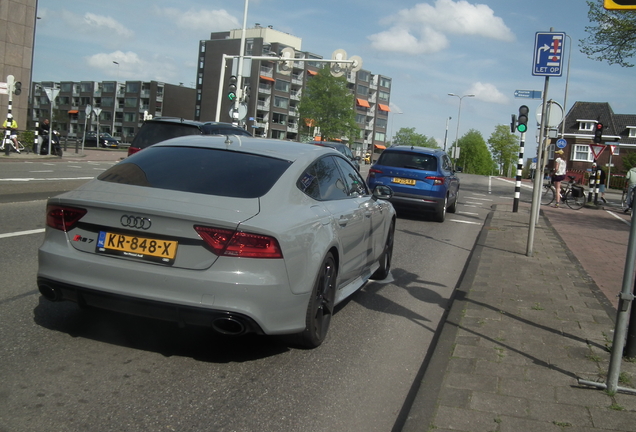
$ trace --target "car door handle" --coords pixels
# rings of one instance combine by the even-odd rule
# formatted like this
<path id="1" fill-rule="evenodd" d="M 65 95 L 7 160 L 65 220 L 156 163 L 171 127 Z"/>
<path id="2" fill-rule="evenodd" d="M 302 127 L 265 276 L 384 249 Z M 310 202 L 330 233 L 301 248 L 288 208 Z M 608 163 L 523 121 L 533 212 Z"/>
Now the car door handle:
<path id="1" fill-rule="evenodd" d="M 348 223 L 348 218 L 341 216 L 338 221 L 338 224 L 343 227 L 347 225 Z"/>

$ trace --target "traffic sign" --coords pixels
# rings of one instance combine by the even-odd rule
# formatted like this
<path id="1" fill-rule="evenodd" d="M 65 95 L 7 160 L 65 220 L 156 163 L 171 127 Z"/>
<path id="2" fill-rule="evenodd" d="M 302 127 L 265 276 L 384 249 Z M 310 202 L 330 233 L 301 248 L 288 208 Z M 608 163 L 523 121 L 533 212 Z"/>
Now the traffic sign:
<path id="1" fill-rule="evenodd" d="M 604 0 L 604 8 L 608 10 L 630 10 L 636 9 L 636 0 Z"/>
<path id="2" fill-rule="evenodd" d="M 556 141 L 556 146 L 561 149 L 566 147 L 567 146 L 567 142 L 566 140 L 561 138 Z"/>
<path id="3" fill-rule="evenodd" d="M 533 61 L 533 68 L 532 75 L 537 76 L 562 76 L 562 71 L 563 45 L 565 37 L 565 32 L 548 33 L 544 32 L 537 32 L 535 35 L 535 41 Z"/>
<path id="4" fill-rule="evenodd" d="M 604 150 L 606 146 L 603 144 L 589 144 L 591 150 L 595 160 L 597 159 Z"/>
<path id="5" fill-rule="evenodd" d="M 560 124 L 563 119 L 563 114 L 564 110 L 558 102 L 554 101 L 548 101 L 547 114 L 548 112 L 546 124 L 547 128 L 552 128 L 556 127 Z M 539 125 L 541 123 L 542 111 L 543 105 L 538 105 L 536 112 L 536 120 Z"/>
<path id="6" fill-rule="evenodd" d="M 530 90 L 515 90 L 514 95 L 515 98 L 524 98 L 537 99 L 541 99 L 542 97 L 542 91 Z"/>

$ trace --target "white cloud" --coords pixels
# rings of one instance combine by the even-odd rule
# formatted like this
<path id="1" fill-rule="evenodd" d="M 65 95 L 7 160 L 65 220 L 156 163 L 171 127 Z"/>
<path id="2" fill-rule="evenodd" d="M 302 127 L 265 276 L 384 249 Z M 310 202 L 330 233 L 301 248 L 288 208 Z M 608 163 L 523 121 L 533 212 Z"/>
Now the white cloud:
<path id="1" fill-rule="evenodd" d="M 509 99 L 502 93 L 497 89 L 495 85 L 487 83 L 476 82 L 469 89 L 466 94 L 474 94 L 476 98 L 482 101 L 505 105 L 509 102 Z"/>
<path id="2" fill-rule="evenodd" d="M 185 11 L 175 8 L 158 9 L 158 13 L 171 18 L 178 27 L 185 30 L 210 32 L 219 31 L 227 31 L 233 29 L 242 27 L 237 18 L 231 15 L 225 9 L 213 10 L 207 10 L 203 9 L 197 10 L 192 9 Z"/>
<path id="3" fill-rule="evenodd" d="M 495 16 L 491 8 L 483 4 L 471 4 L 464 0 L 437 0 L 434 6 L 426 3 L 421 3 L 410 9 L 403 9 L 396 14 L 383 20 L 381 24 L 393 26 L 388 30 L 369 36 L 373 47 L 382 51 L 404 52 L 414 54 L 430 53 L 439 51 L 450 46 L 446 35 L 476 36 L 508 42 L 515 40 L 515 36 L 501 18 Z"/>
<path id="4" fill-rule="evenodd" d="M 120 38 L 129 39 L 134 38 L 134 32 L 110 17 L 88 13 L 81 16 L 68 11 L 61 11 L 61 17 L 65 24 L 63 27 L 70 28 L 77 32 L 87 35 L 92 35 L 98 37 Z"/>
<path id="5" fill-rule="evenodd" d="M 178 71 L 173 62 L 163 57 L 157 56 L 147 59 L 141 58 L 137 53 L 129 52 L 116 51 L 111 53 L 101 53 L 86 57 L 87 64 L 92 68 L 100 72 L 109 71 L 111 76 L 121 81 L 127 80 L 153 80 L 171 82 L 178 76 Z M 112 62 L 116 62 L 120 65 L 118 65 Z"/>

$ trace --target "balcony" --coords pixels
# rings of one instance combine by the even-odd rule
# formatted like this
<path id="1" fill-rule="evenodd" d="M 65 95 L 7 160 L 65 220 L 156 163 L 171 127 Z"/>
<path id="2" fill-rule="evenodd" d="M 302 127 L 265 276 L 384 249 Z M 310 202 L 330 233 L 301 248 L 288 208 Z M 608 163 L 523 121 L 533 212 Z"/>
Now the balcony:
<path id="1" fill-rule="evenodd" d="M 258 91 L 261 94 L 272 94 L 271 85 L 267 84 L 259 84 Z"/>
<path id="2" fill-rule="evenodd" d="M 270 109 L 270 104 L 271 103 L 267 102 L 258 101 L 257 106 L 257 110 L 265 111 L 269 111 Z"/>

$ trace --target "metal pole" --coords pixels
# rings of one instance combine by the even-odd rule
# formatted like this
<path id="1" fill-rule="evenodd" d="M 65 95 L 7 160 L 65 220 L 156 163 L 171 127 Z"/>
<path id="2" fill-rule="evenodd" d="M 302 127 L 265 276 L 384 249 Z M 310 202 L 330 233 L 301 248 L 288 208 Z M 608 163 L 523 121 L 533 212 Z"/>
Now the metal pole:
<path id="1" fill-rule="evenodd" d="M 457 156 L 458 141 L 461 111 L 462 98 L 467 97 L 475 97 L 475 95 L 471 94 L 460 96 L 456 94 L 452 93 L 448 93 L 449 96 L 459 97 L 459 102 L 458 113 L 456 133 L 456 138 L 453 147 L 452 155 L 453 161 L 453 167 L 455 168 Z"/>
<path id="2" fill-rule="evenodd" d="M 232 122 L 235 126 L 239 126 L 240 122 L 238 119 L 239 106 L 241 99 L 242 101 L 243 85 L 242 79 L 243 73 L 243 66 L 245 49 L 246 31 L 248 8 L 249 0 L 245 0 L 244 11 L 244 15 L 241 39 L 240 43 L 239 56 L 239 60 L 237 76 L 237 83 L 236 98 L 234 102 L 232 116 Z"/>
<path id="3" fill-rule="evenodd" d="M 538 217 L 540 202 L 540 196 L 543 188 L 544 168 L 544 148 L 545 146 L 543 141 L 545 136 L 544 132 L 546 121 L 546 117 L 547 98 L 549 83 L 549 76 L 546 76 L 544 85 L 542 113 L 540 127 L 539 144 L 537 150 L 537 172 L 535 175 L 533 190 L 533 198 L 531 207 L 529 227 L 527 247 L 526 255 L 530 258 L 533 254 L 533 250 L 534 234 Z"/>
<path id="4" fill-rule="evenodd" d="M 446 121 L 446 127 L 444 141 L 444 146 L 443 148 L 445 152 L 447 149 L 447 143 L 448 131 L 449 121 L 453 118 L 449 117 L 448 117 Z"/>
<path id="5" fill-rule="evenodd" d="M 526 132 L 521 132 L 520 143 L 519 157 L 517 167 L 517 174 L 516 178 L 514 199 L 513 206 L 513 212 L 518 212 L 521 184 L 524 153 L 524 149 L 525 139 Z"/>

